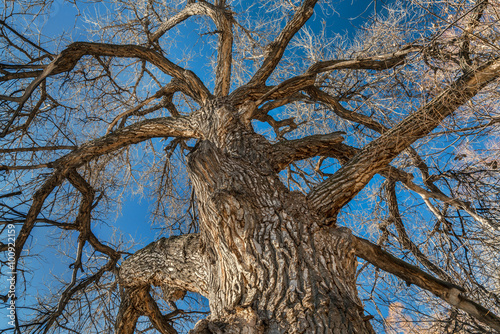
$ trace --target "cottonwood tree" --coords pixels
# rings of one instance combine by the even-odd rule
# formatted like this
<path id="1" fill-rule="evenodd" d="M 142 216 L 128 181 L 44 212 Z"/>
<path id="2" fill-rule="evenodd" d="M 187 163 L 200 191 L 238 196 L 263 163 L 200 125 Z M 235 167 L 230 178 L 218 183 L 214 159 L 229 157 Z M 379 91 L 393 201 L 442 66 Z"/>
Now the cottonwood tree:
<path id="1" fill-rule="evenodd" d="M 192 326 L 192 333 L 368 333 L 407 327 L 409 309 L 414 307 L 430 332 L 492 332 L 500 330 L 499 222 L 499 138 L 498 79 L 500 75 L 499 28 L 500 4 L 496 1 L 419 1 L 393 4 L 383 9 L 378 1 L 364 12 L 368 18 L 356 34 L 336 35 L 330 31 L 343 14 L 331 2 L 275 0 L 255 4 L 223 1 L 115 1 L 76 5 L 85 16 L 86 40 L 71 41 L 71 34 L 46 36 L 39 23 L 61 3 L 20 1 L 4 3 L 1 22 L 1 124 L 2 230 L 14 223 L 18 228 L 14 254 L 18 293 L 17 332 L 147 332 L 174 333 Z M 121 198 L 133 191 L 142 191 L 153 201 L 152 220 L 135 222 L 143 226 L 160 221 L 168 235 L 131 254 L 126 240 L 98 234 L 100 226 L 113 223 Z M 42 247 L 52 246 L 71 259 L 68 272 L 37 297 L 39 304 L 21 304 L 23 294 L 33 293 L 25 286 L 43 278 L 44 272 L 32 269 L 33 254 L 43 256 Z M 187 296 L 203 295 L 209 302 L 210 314 L 199 322 L 177 301 Z M 383 293 L 392 307 L 389 319 L 384 320 Z M 10 247 L 4 242 L 0 247 L 7 262 Z M 408 308 L 395 316 L 395 305 Z M 39 236 L 59 236 L 56 243 Z"/>

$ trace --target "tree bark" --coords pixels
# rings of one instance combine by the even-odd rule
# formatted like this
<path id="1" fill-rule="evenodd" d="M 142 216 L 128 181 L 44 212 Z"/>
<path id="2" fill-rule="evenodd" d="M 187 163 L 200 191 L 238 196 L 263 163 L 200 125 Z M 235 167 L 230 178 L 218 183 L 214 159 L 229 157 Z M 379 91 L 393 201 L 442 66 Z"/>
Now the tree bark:
<path id="1" fill-rule="evenodd" d="M 152 285 L 164 287 L 164 299 L 173 300 L 183 297 L 185 291 L 197 292 L 207 297 L 210 303 L 211 315 L 196 325 L 191 333 L 373 333 L 371 326 L 364 318 L 362 304 L 357 294 L 355 275 L 357 263 L 353 237 L 348 229 L 329 226 L 309 208 L 304 194 L 289 191 L 279 179 L 278 171 L 290 161 L 308 156 L 306 146 L 310 145 L 314 154 L 326 145 L 343 140 L 338 134 L 292 142 L 287 145 L 273 145 L 252 130 L 251 125 L 241 121 L 241 114 L 252 110 L 236 110 L 228 101 L 221 100 L 206 104 L 200 111 L 200 140 L 188 158 L 188 170 L 198 201 L 200 233 L 159 240 L 133 255 L 122 264 L 119 274 L 123 295 L 116 329 L 120 333 L 129 333 L 140 315 L 148 315 L 154 326 L 160 330 L 162 317 L 158 316 L 154 305 L 147 308 L 139 306 L 138 299 L 149 300 L 148 287 Z"/>
<path id="2" fill-rule="evenodd" d="M 197 198 L 200 217 L 200 240 L 207 276 L 211 316 L 197 325 L 193 333 L 331 333 L 372 333 L 370 323 L 363 320 L 363 308 L 357 294 L 355 283 L 356 258 L 354 252 L 352 236 L 348 230 L 322 226 L 322 218 L 314 214 L 309 208 L 305 196 L 296 192 L 290 192 L 281 182 L 274 169 L 273 156 L 274 148 L 263 138 L 241 123 L 229 104 L 216 103 L 206 107 L 208 126 L 203 136 L 206 140 L 201 141 L 189 156 L 188 167 Z"/>
<path id="3" fill-rule="evenodd" d="M 234 106 L 229 97 L 209 101 L 190 118 L 190 126 L 197 129 L 196 137 L 200 139 L 189 155 L 187 163 L 188 171 L 195 192 L 199 214 L 200 233 L 158 240 L 132 256 L 123 263 L 120 272 L 120 284 L 124 290 L 116 328 L 119 333 L 131 333 L 139 316 L 146 315 L 161 333 L 174 333 L 168 316 L 162 316 L 148 291 L 151 285 L 162 286 L 165 300 L 175 300 L 183 297 L 186 291 L 198 292 L 209 299 L 211 315 L 197 324 L 191 333 L 373 333 L 372 327 L 363 314 L 363 307 L 356 290 L 356 255 L 364 258 L 380 267 L 424 288 L 494 327 L 497 321 L 496 316 L 486 314 L 484 309 L 462 296 L 457 297 L 456 288 L 380 253 L 371 253 L 366 244 L 353 236 L 349 229 L 335 226 L 328 213 L 319 209 L 315 201 L 301 193 L 289 191 L 279 178 L 278 172 L 293 161 L 317 155 L 338 155 L 352 165 L 364 152 L 342 144 L 341 134 L 319 135 L 272 145 L 262 136 L 254 132 L 247 117 L 255 112 L 256 104 Z M 413 115 L 392 130 L 403 140 L 405 125 L 414 119 Z M 378 166 L 363 173 L 394 173 L 390 167 Z M 396 154 L 405 145 L 401 144 L 395 150 L 389 144 L 390 155 Z M 391 259 L 392 266 L 379 263 L 382 258 Z M 426 129 L 431 129 L 437 121 L 432 119 Z M 323 184 L 331 184 L 332 177 Z"/>

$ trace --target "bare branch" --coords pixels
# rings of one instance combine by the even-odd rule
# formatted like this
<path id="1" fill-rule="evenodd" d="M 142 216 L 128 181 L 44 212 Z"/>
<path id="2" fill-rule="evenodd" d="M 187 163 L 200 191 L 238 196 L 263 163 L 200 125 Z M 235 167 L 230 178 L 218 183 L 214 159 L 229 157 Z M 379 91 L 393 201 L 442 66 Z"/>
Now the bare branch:
<path id="1" fill-rule="evenodd" d="M 272 164 L 275 171 L 280 171 L 287 167 L 292 162 L 309 158 L 320 155 L 324 155 L 331 150 L 331 147 L 343 141 L 342 132 L 335 132 L 325 135 L 315 135 L 295 140 L 285 141 L 277 142 L 279 143 L 273 145 L 273 156 L 271 159 Z"/>
<path id="2" fill-rule="evenodd" d="M 54 55 L 53 55 L 45 49 L 43 48 L 39 45 L 33 42 L 21 34 L 16 30 L 13 28 L 3 20 L 0 20 L 0 24 L 4 26 L 22 40 L 30 45 L 46 54 L 50 59 L 53 59 Z"/>
<path id="3" fill-rule="evenodd" d="M 8 153 L 27 152 L 45 151 L 62 150 L 73 150 L 77 148 L 76 146 L 58 145 L 54 146 L 36 147 L 24 147 L 8 149 L 0 149 L 0 153 Z"/>
<path id="4" fill-rule="evenodd" d="M 108 127 L 106 133 L 107 135 L 111 132 L 113 128 L 118 122 L 121 119 L 127 118 L 128 116 L 135 115 L 141 108 L 155 100 L 163 96 L 171 96 L 176 92 L 182 89 L 177 84 L 176 80 L 172 80 L 170 83 L 163 87 L 150 97 L 143 101 L 133 108 L 124 112 L 120 113 L 119 115 L 115 117 Z M 178 116 L 177 114 L 173 116 Z M 123 121 L 122 124 L 123 126 Z"/>
<path id="5" fill-rule="evenodd" d="M 266 81 L 274 70 L 281 59 L 288 44 L 293 37 L 302 27 L 314 12 L 314 7 L 317 1 L 318 0 L 305 0 L 289 22 L 286 25 L 277 38 L 273 42 L 268 45 L 267 55 L 259 70 L 254 75 L 247 85 L 250 86 L 257 86 L 265 84 Z M 244 89 L 244 86 L 239 89 Z"/>
<path id="6" fill-rule="evenodd" d="M 176 334 L 178 333 L 169 322 L 167 316 L 162 315 L 160 310 L 157 304 L 151 296 L 149 292 L 149 286 L 139 286 L 141 287 L 130 288 L 126 288 L 122 295 L 122 299 L 115 326 L 115 330 L 117 334 L 133 334 L 135 329 L 136 323 L 138 319 L 141 315 L 145 315 L 149 317 L 153 325 L 160 333 L 171 334 Z"/>
<path id="7" fill-rule="evenodd" d="M 419 262 L 443 280 L 450 280 L 449 276 L 444 271 L 429 260 L 412 241 L 406 232 L 402 219 L 400 215 L 396 193 L 395 183 L 393 180 L 389 180 L 386 185 L 387 201 L 390 217 L 396 228 L 398 235 L 398 239 L 403 248 L 409 250 Z"/>
<path id="8" fill-rule="evenodd" d="M 204 2 L 188 3 L 184 9 L 160 25 L 156 32 L 154 32 L 150 38 L 150 42 L 154 43 L 156 41 L 169 30 L 193 15 L 205 15 L 211 18 L 215 24 L 219 34 L 219 44 L 217 58 L 217 65 L 215 70 L 216 76 L 214 96 L 224 96 L 229 93 L 232 58 L 232 46 L 233 42 L 232 21 L 232 14 L 221 6 L 215 6 L 209 3 L 210 2 Z"/>
<path id="9" fill-rule="evenodd" d="M 341 105 L 339 101 L 330 95 L 322 91 L 317 87 L 312 86 L 307 88 L 307 92 L 310 94 L 311 98 L 321 102 L 327 105 L 340 117 L 344 119 L 364 125 L 368 128 L 383 134 L 388 129 L 368 116 L 354 112 L 348 110 Z"/>
<path id="10" fill-rule="evenodd" d="M 127 127 L 115 131 L 101 138 L 89 142 L 82 145 L 77 149 L 54 162 L 53 166 L 60 170 L 67 170 L 70 168 L 76 168 L 98 156 L 106 154 L 129 145 L 135 144 L 151 138 L 162 137 L 201 138 L 192 116 L 180 116 L 178 117 L 168 117 L 151 119 L 135 123 Z"/>
<path id="11" fill-rule="evenodd" d="M 340 209 L 347 203 L 369 182 L 372 177 L 400 153 L 414 142 L 431 131 L 440 124 L 442 120 L 475 95 L 484 87 L 500 75 L 500 59 L 494 59 L 474 72 L 469 73 L 463 76 L 433 100 L 405 119 L 399 124 L 366 146 L 354 157 L 331 177 L 310 192 L 308 199 L 311 206 L 329 217 L 335 218 Z"/>
<path id="12" fill-rule="evenodd" d="M 202 103 L 212 96 L 203 83 L 192 71 L 186 70 L 170 61 L 155 51 L 141 46 L 133 45 L 118 45 L 98 43 L 92 43 L 78 42 L 70 45 L 64 50 L 43 70 L 41 74 L 36 70 L 37 77 L 26 89 L 23 95 L 20 99 L 19 106 L 3 130 L 1 137 L 6 135 L 11 125 L 22 109 L 24 104 L 35 90 L 47 77 L 72 70 L 79 60 L 83 55 L 104 56 L 127 58 L 138 58 L 146 60 L 152 63 L 165 73 L 174 77 L 180 81 L 187 84 L 182 86 L 187 89 L 185 93 L 197 101 Z"/>
<path id="13" fill-rule="evenodd" d="M 389 69 L 397 66 L 403 64 L 407 56 L 411 53 L 421 51 L 422 48 L 417 46 L 410 46 L 393 53 L 359 59 L 335 60 L 324 61 L 316 63 L 309 67 L 305 74 L 310 74 L 345 69 L 358 69 L 375 70 L 379 71 Z"/>
<path id="14" fill-rule="evenodd" d="M 30 234 L 39 213 L 46 198 L 52 191 L 66 176 L 71 170 L 79 167 L 83 164 L 97 157 L 111 152 L 132 144 L 138 143 L 151 138 L 176 136 L 188 138 L 200 136 L 197 131 L 196 127 L 191 122 L 189 117 L 179 117 L 175 118 L 161 118 L 142 121 L 125 128 L 116 131 L 103 137 L 87 143 L 49 165 L 56 169 L 34 195 L 34 199 L 22 228 L 16 241 L 16 259 L 18 259 L 21 253 L 27 239 Z"/>
<path id="15" fill-rule="evenodd" d="M 353 244 L 356 250 L 356 255 L 364 259 L 379 268 L 395 275 L 407 282 L 409 284 L 414 284 L 426 290 L 431 292 L 451 305 L 464 311 L 480 321 L 497 330 L 500 330 L 500 318 L 487 309 L 467 298 L 463 295 L 464 289 L 460 287 L 439 279 L 435 278 L 416 267 L 397 258 L 384 251 L 378 246 L 373 244 L 367 240 L 355 236 Z"/>

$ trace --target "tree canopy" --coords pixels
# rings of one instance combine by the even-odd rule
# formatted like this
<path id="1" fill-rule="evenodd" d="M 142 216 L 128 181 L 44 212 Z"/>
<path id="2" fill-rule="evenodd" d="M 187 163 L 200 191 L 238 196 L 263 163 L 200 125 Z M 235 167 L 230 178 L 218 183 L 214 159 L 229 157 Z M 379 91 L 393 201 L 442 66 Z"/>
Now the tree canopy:
<path id="1" fill-rule="evenodd" d="M 213 278 L 194 269 L 213 260 L 211 241 L 221 249 L 250 249 L 248 237 L 232 236 L 237 222 L 263 218 L 265 210 L 241 200 L 249 192 L 226 185 L 212 169 L 230 170 L 232 163 L 245 160 L 250 174 L 226 177 L 244 179 L 257 190 L 267 181 L 280 199 L 300 202 L 294 210 L 309 218 L 291 226 L 303 227 L 305 221 L 348 242 L 359 263 L 341 263 L 353 267 L 356 287 L 365 320 L 378 332 L 500 333 L 500 43 L 500 3 L 496 0 L 394 1 L 366 3 L 356 12 L 364 21 L 344 32 L 334 29 L 349 7 L 343 2 L 307 0 L 229 1 L 106 0 L 85 2 L 40 0 L 5 2 L 0 17 L 0 229 L 5 237 L 0 244 L 3 277 L 15 277 L 15 299 L 9 292 L 9 283 L 1 293 L 3 308 L 16 303 L 16 315 L 0 333 L 15 331 L 25 333 L 163 332 L 186 332 L 211 312 L 203 296 L 209 299 L 213 318 L 220 317 L 210 288 Z M 122 206 L 141 197 L 150 205 L 150 221 L 135 222 L 144 228 L 159 227 L 158 240 L 148 246 L 128 239 L 115 225 Z M 52 13 L 63 4 L 77 13 L 69 31 L 48 31 Z M 171 256 L 183 248 L 185 263 L 173 257 L 148 277 L 150 263 L 136 260 L 157 250 Z M 206 218 L 215 206 L 223 217 L 241 217 L 213 227 Z M 43 262 L 61 262 L 52 275 L 39 266 Z M 287 227 L 288 219 L 280 210 L 278 226 Z M 9 237 L 15 228 L 15 242 Z"/>

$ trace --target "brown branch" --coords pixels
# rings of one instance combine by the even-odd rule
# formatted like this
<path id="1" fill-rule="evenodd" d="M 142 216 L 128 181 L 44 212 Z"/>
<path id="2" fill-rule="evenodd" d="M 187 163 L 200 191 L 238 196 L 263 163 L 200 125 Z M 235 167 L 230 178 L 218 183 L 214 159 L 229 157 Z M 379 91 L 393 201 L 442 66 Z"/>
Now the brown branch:
<path id="1" fill-rule="evenodd" d="M 188 3 L 184 9 L 166 21 L 162 23 L 158 29 L 151 35 L 150 42 L 154 43 L 164 34 L 173 27 L 194 15 L 205 15 L 211 18 L 215 24 L 219 34 L 219 45 L 217 55 L 216 77 L 214 95 L 217 96 L 224 96 L 229 93 L 232 58 L 232 46 L 233 42 L 232 21 L 232 14 L 226 10 L 221 6 L 216 6 L 206 2 L 197 2 L 195 3 Z"/>
<path id="2" fill-rule="evenodd" d="M 44 333 L 47 333 L 59 316 L 61 316 L 65 308 L 75 294 L 84 289 L 92 283 L 98 281 L 104 272 L 112 270 L 114 268 L 120 257 L 119 253 L 113 249 L 100 243 L 91 230 L 91 212 L 94 207 L 95 191 L 87 181 L 73 168 L 67 174 L 67 178 L 70 182 L 82 195 L 79 211 L 74 224 L 79 232 L 76 259 L 73 265 L 73 269 L 71 281 L 67 286 L 62 293 L 56 308 L 48 317 L 45 327 Z M 82 259 L 83 247 L 87 241 L 93 246 L 95 250 L 108 255 L 110 259 L 106 265 L 100 269 L 97 273 L 82 280 L 77 285 L 77 273 L 82 267 Z"/>
<path id="3" fill-rule="evenodd" d="M 314 12 L 314 7 L 317 1 L 318 0 L 305 0 L 289 22 L 286 25 L 279 35 L 267 48 L 268 50 L 267 55 L 261 66 L 254 75 L 247 85 L 250 86 L 257 86 L 265 84 L 265 82 L 274 70 L 281 59 L 287 46 L 290 41 L 312 15 Z M 240 88 L 243 89 L 246 85 Z"/>
<path id="4" fill-rule="evenodd" d="M 0 165 L 0 171 L 7 171 L 7 172 L 15 170 L 30 170 L 48 168 L 52 168 L 52 164 L 50 163 L 42 163 L 44 164 L 28 165 L 24 166 L 14 165 Z"/>
<path id="5" fill-rule="evenodd" d="M 154 327 L 162 334 L 177 334 L 177 332 L 170 323 L 168 316 L 162 315 L 157 304 L 151 296 L 149 292 L 149 286 L 139 286 L 141 287 L 127 288 L 122 293 L 120 306 L 115 325 L 115 332 L 118 334 L 132 334 L 134 333 L 137 321 L 140 316 L 144 315 L 148 316 Z"/>
<path id="6" fill-rule="evenodd" d="M 116 264 L 117 260 L 109 260 L 105 266 L 99 269 L 99 271 L 94 274 L 83 279 L 79 280 L 78 284 L 71 283 L 65 290 L 62 294 L 60 300 L 58 304 L 58 308 L 55 313 L 50 314 L 47 320 L 48 322 L 44 325 L 45 329 L 44 333 L 47 333 L 54 322 L 62 313 L 66 304 L 70 302 L 71 298 L 78 292 L 83 290 L 93 283 L 99 281 L 102 276 L 105 272 L 110 271 Z M 74 272 L 77 271 L 75 267 Z"/>
<path id="7" fill-rule="evenodd" d="M 399 65 L 403 63 L 409 53 L 418 51 L 422 48 L 413 47 L 409 47 L 400 51 L 390 54 L 360 59 L 348 60 L 334 60 L 319 62 L 313 65 L 302 75 L 296 76 L 286 80 L 271 89 L 256 101 L 257 106 L 269 99 L 285 98 L 304 89 L 308 91 L 313 98 L 333 106 L 336 112 L 350 118 L 354 121 L 361 121 L 375 127 L 375 122 L 368 117 L 363 115 L 350 112 L 343 108 L 337 100 L 313 86 L 317 74 L 322 72 L 343 69 L 356 69 L 385 70 Z"/>
<path id="8" fill-rule="evenodd" d="M 172 95 L 176 92 L 182 90 L 177 84 L 177 80 L 172 80 L 171 82 L 163 87 L 150 97 L 143 101 L 133 108 L 129 110 L 123 112 L 116 116 L 110 124 L 107 129 L 106 134 L 109 134 L 118 121 L 121 119 L 127 118 L 128 116 L 135 115 L 141 108 L 155 100 L 163 96 L 168 96 Z"/>
<path id="9" fill-rule="evenodd" d="M 16 241 L 15 264 L 15 269 L 17 269 L 17 264 L 25 243 L 31 233 L 41 209 L 45 200 L 53 190 L 57 186 L 61 183 L 64 178 L 60 173 L 53 173 L 33 195 L 33 202 L 26 216 L 26 219 L 17 237 Z"/>
<path id="10" fill-rule="evenodd" d="M 186 84 L 181 87 L 186 89 L 184 92 L 200 103 L 207 101 L 212 96 L 203 83 L 192 71 L 186 70 L 170 61 L 154 50 L 135 45 L 117 45 L 100 43 L 78 42 L 70 45 L 57 56 L 30 84 L 26 89 L 22 97 L 18 108 L 9 121 L 3 131 L 1 137 L 5 136 L 9 128 L 22 109 L 24 104 L 35 90 L 47 77 L 72 70 L 83 55 L 104 56 L 127 58 L 140 58 L 148 61 L 170 76 L 174 77 L 178 80 Z"/>
<path id="11" fill-rule="evenodd" d="M 450 280 L 449 275 L 429 260 L 412 241 L 408 235 L 404 226 L 399 210 L 396 192 L 395 182 L 390 179 L 386 186 L 387 202 L 391 220 L 396 228 L 398 235 L 398 239 L 403 248 L 409 250 L 418 261 L 428 269 L 439 277 L 444 280 Z"/>
<path id="12" fill-rule="evenodd" d="M 384 251 L 378 246 L 364 239 L 355 236 L 353 244 L 357 256 L 362 258 L 377 267 L 383 270 L 393 274 L 404 280 L 409 284 L 414 284 L 432 293 L 445 301 L 452 306 L 459 308 L 475 318 L 496 330 L 500 330 L 500 318 L 487 309 L 464 296 L 464 289 L 448 282 L 435 278 L 416 267 L 401 260 Z"/>
<path id="13" fill-rule="evenodd" d="M 342 132 L 335 132 L 325 135 L 314 135 L 299 139 L 279 142 L 273 145 L 273 154 L 270 159 L 274 170 L 278 172 L 286 168 L 292 162 L 309 158 L 316 156 L 322 155 L 331 150 L 331 147 L 343 141 Z"/>
<path id="14" fill-rule="evenodd" d="M 41 85 L 40 91 L 41 89 L 41 95 L 39 100 L 34 107 L 30 112 L 28 118 L 23 124 L 12 129 L 10 127 L 16 118 L 21 112 L 23 106 L 29 96 L 25 97 L 26 93 L 18 101 L 19 105 L 5 127 L 0 135 L 0 138 L 8 134 L 21 130 L 26 130 L 29 126 L 48 96 L 46 90 L 45 79 L 44 79 L 36 85 Z M 26 88 L 30 89 L 31 85 Z M 33 92 L 32 90 L 30 94 Z"/>
<path id="15" fill-rule="evenodd" d="M 305 90 L 310 94 L 312 98 L 328 105 L 340 116 L 353 121 L 364 123 L 371 128 L 376 128 L 380 131 L 380 125 L 366 116 L 348 111 L 334 98 L 323 92 L 318 88 L 313 86 L 317 75 L 322 72 L 344 69 L 386 70 L 402 64 L 410 53 L 421 51 L 420 47 L 409 46 L 399 51 L 384 55 L 359 59 L 323 61 L 310 66 L 304 74 L 285 80 L 275 87 L 251 86 L 250 83 L 235 90 L 230 96 L 235 100 L 250 100 L 254 98 L 250 95 L 257 95 L 256 103 L 259 105 L 267 100 L 276 99 L 283 99 L 293 95 L 301 90 Z M 257 90 L 252 94 L 247 94 L 250 89 Z M 258 93 L 263 94 L 258 97 Z"/>
<path id="16" fill-rule="evenodd" d="M 438 199 L 442 201 L 466 212 L 477 221 L 496 229 L 500 229 L 500 225 L 485 217 L 480 216 L 470 204 L 460 200 L 448 197 L 443 193 L 433 184 L 429 180 L 428 167 L 411 146 L 406 150 L 410 156 L 415 162 L 416 166 L 422 171 L 424 183 L 433 191 L 429 191 L 412 182 L 412 176 L 391 166 L 390 166 L 378 173 L 388 178 L 392 178 L 403 183 L 405 187 L 419 194 L 425 201 L 429 198 Z M 341 118 L 360 124 L 370 129 L 382 134 L 390 129 L 369 117 L 346 109 L 335 98 L 315 87 L 312 86 L 307 88 L 307 92 L 311 95 L 311 98 L 326 104 Z M 330 152 L 326 151 L 318 155 L 329 155 L 340 160 L 345 163 L 357 153 L 359 149 L 343 145 L 336 145 Z"/>
<path id="17" fill-rule="evenodd" d="M 440 191 L 430 191 L 425 189 L 413 182 L 413 175 L 395 167 L 390 165 L 387 165 L 377 173 L 389 180 L 393 180 L 401 182 L 406 188 L 417 193 L 425 200 L 431 198 L 436 199 L 464 211 L 477 221 L 498 230 L 500 229 L 500 225 L 489 219 L 478 214 L 474 208 L 469 203 L 453 198 L 447 196 Z M 315 156 L 329 157 L 337 159 L 342 164 L 346 163 L 362 150 L 339 142 L 333 142 L 327 147 L 323 147 Z"/>
<path id="18" fill-rule="evenodd" d="M 26 71 L 6 74 L 0 77 L 0 82 L 2 82 L 17 79 L 31 78 L 35 78 L 39 76 L 43 73 L 43 70 L 38 70 L 34 71 Z M 16 102 L 21 100 L 23 98 L 21 97 L 17 97 L 14 99 L 18 100 Z M 47 65 L 44 65 L 43 68 L 46 68 Z"/>
<path id="19" fill-rule="evenodd" d="M 54 162 L 53 167 L 62 170 L 67 170 L 70 168 L 76 168 L 98 156 L 103 155 L 127 146 L 141 142 L 145 140 L 157 137 L 172 137 L 195 138 L 200 138 L 197 127 L 194 123 L 193 119 L 196 114 L 192 114 L 191 116 L 169 117 L 150 119 L 135 123 L 127 127 L 115 131 L 103 137 L 86 143 L 82 145 L 77 149 Z"/>
<path id="20" fill-rule="evenodd" d="M 23 69 L 27 68 L 32 69 L 41 69 L 45 68 L 46 65 L 37 65 L 25 64 L 21 65 L 17 64 L 8 64 L 0 63 L 0 69 Z M 0 81 L 2 81 L 1 79 Z"/>
<path id="21" fill-rule="evenodd" d="M 328 217 L 335 218 L 340 209 L 352 199 L 371 179 L 377 173 L 401 152 L 417 140 L 426 135 L 439 125 L 441 121 L 474 96 L 485 86 L 500 76 L 500 59 L 494 59 L 474 72 L 464 75 L 430 102 L 414 113 L 405 118 L 402 122 L 366 146 L 353 158 L 333 175 L 310 192 L 308 198 L 310 206 Z"/>
<path id="22" fill-rule="evenodd" d="M 338 100 L 330 95 L 322 91 L 317 87 L 312 86 L 307 88 L 307 93 L 309 93 L 312 99 L 314 99 L 329 106 L 335 114 L 344 119 L 361 124 L 366 127 L 377 132 L 382 133 L 386 132 L 389 129 L 377 122 L 371 118 L 365 115 L 361 114 L 348 110 L 342 106 Z"/>
<path id="23" fill-rule="evenodd" d="M 358 69 L 375 70 L 379 71 L 389 69 L 397 66 L 403 64 L 407 56 L 411 53 L 421 51 L 422 48 L 417 46 L 409 46 L 395 52 L 378 56 L 368 57 L 360 59 L 332 60 L 318 62 L 309 67 L 305 74 L 314 74 L 329 71 L 345 69 Z"/>
<path id="24" fill-rule="evenodd" d="M 45 200 L 55 187 L 58 186 L 71 170 L 79 167 L 85 163 L 97 157 L 114 151 L 129 145 L 137 143 L 155 137 L 164 137 L 175 136 L 189 138 L 200 137 L 190 117 L 179 117 L 173 118 L 168 117 L 142 121 L 125 128 L 116 131 L 101 138 L 89 142 L 82 145 L 77 149 L 69 153 L 51 164 L 51 167 L 55 168 L 53 173 L 35 193 L 33 197 L 33 202 L 29 210 L 25 221 L 16 241 L 16 261 L 18 260 L 25 243 L 31 232 Z"/>
<path id="25" fill-rule="evenodd" d="M 43 52 L 51 59 L 53 59 L 54 55 L 53 55 L 45 49 L 43 48 L 39 45 L 33 42 L 24 36 L 5 22 L 4 20 L 0 20 L 0 24 L 4 26 L 13 33 L 20 38 L 20 39 L 29 44 L 35 48 Z"/>
<path id="26" fill-rule="evenodd" d="M 72 150 L 77 148 L 76 146 L 58 145 L 56 146 L 32 147 L 15 148 L 9 149 L 0 149 L 0 153 L 8 153 L 27 152 L 45 151 L 62 150 Z"/>
<path id="27" fill-rule="evenodd" d="M 286 80 L 282 82 L 276 86 L 270 89 L 255 102 L 257 106 L 263 103 L 264 101 L 272 99 L 284 99 L 289 97 L 295 94 L 301 90 L 314 84 L 315 80 L 315 75 L 301 75 Z"/>

